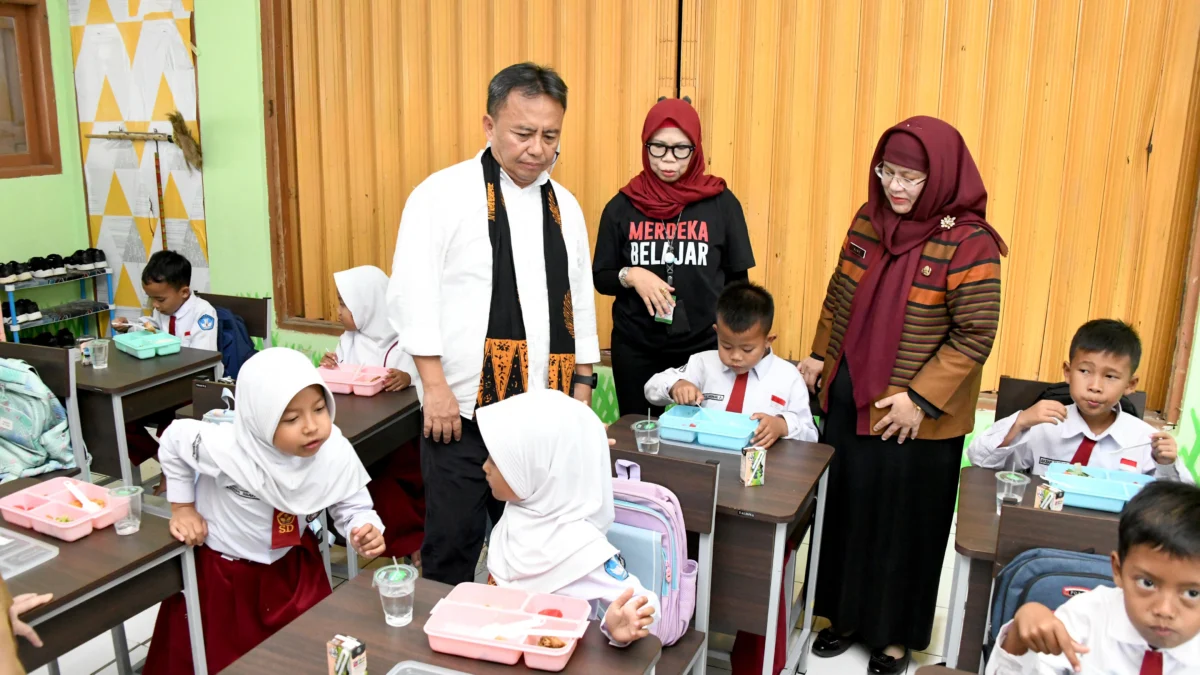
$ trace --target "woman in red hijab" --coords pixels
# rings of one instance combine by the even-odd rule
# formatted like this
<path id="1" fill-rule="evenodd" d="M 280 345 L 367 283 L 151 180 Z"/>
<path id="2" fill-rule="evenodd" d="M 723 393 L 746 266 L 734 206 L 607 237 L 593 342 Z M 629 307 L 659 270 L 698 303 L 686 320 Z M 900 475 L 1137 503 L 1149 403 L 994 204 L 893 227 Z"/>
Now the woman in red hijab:
<path id="1" fill-rule="evenodd" d="M 621 414 L 644 413 L 651 407 L 643 395 L 646 382 L 660 371 L 685 365 L 692 354 L 716 348 L 715 312 L 718 295 L 729 282 L 745 280 L 754 260 L 742 207 L 723 179 L 706 174 L 699 116 L 687 100 L 662 99 L 650 110 L 643 127 L 642 170 L 608 203 L 601 217 L 593 264 L 594 286 L 599 293 L 614 296 L 611 347 L 615 386 Z"/>
<path id="2" fill-rule="evenodd" d="M 1004 242 L 986 221 L 987 192 L 962 136 L 951 125 L 932 117 L 913 117 L 884 132 L 872 158 L 869 197 L 852 222 L 824 302 L 811 354 L 798 366 L 811 390 L 818 390 L 826 421 L 822 440 L 837 449 L 831 465 L 816 612 L 833 623 L 814 643 L 814 654 L 827 657 L 843 653 L 855 640 L 872 649 L 869 673 L 905 673 L 911 652 L 924 650 L 929 644 L 943 559 L 954 508 L 964 436 L 972 431 L 983 366 L 993 346 L 1000 309 L 1000 257 L 1008 252 Z"/>

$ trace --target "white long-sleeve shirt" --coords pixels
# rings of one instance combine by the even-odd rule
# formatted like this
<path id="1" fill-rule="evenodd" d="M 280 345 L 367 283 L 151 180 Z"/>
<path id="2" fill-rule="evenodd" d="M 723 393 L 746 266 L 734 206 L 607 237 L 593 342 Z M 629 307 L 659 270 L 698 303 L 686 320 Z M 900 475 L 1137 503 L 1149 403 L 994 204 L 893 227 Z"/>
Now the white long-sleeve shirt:
<path id="1" fill-rule="evenodd" d="M 1194 478 L 1179 456 L 1173 464 L 1161 465 L 1153 460 L 1150 436 L 1158 431 L 1154 427 L 1132 415 L 1119 411 L 1114 422 L 1100 434 L 1093 433 L 1074 403 L 1067 406 L 1067 418 L 1063 423 L 1038 425 L 1019 435 L 1008 446 L 1001 446 L 1021 413 L 1016 413 L 997 422 L 989 429 L 977 435 L 968 448 L 968 457 L 973 466 L 988 468 L 1032 469 L 1034 475 L 1044 475 L 1049 465 L 1055 462 L 1070 462 L 1085 437 L 1096 442 L 1087 465 L 1103 469 L 1122 470 L 1152 475 L 1158 479 L 1194 483 Z"/>
<path id="2" fill-rule="evenodd" d="M 181 347 L 218 351 L 217 340 L 218 329 L 216 312 L 212 305 L 207 301 L 193 293 L 183 303 L 174 315 L 163 314 L 156 309 L 152 312 L 152 318 L 160 327 L 163 332 L 169 332 L 171 317 L 175 317 L 175 329 L 172 334 L 181 339 Z"/>
<path id="3" fill-rule="evenodd" d="M 796 367 L 770 352 L 748 373 L 741 413 L 748 415 L 759 413 L 782 416 L 788 424 L 787 439 L 816 442 L 818 435 L 809 406 L 809 393 Z M 733 370 L 722 363 L 717 349 L 694 354 L 685 366 L 664 371 L 652 377 L 643 387 L 646 400 L 655 405 L 666 405 L 672 402 L 670 390 L 678 381 L 685 380 L 699 388 L 704 395 L 703 408 L 725 410 L 737 377 Z"/>
<path id="4" fill-rule="evenodd" d="M 411 356 L 439 356 L 447 382 L 458 400 L 462 417 L 472 418 L 482 369 L 492 283 L 492 249 L 488 228 L 486 191 L 480 155 L 436 173 L 417 186 L 406 202 L 399 230 L 388 294 L 388 318 L 398 334 L 400 343 Z M 548 379 L 550 322 L 543 244 L 543 215 L 541 187 L 550 177 L 545 172 L 531 186 L 520 188 L 501 170 L 501 190 L 510 225 L 517 282 L 528 346 L 529 390 L 545 388 Z M 600 361 L 588 234 L 581 209 L 573 194 L 556 182 L 552 182 L 561 215 L 573 309 L 576 363 L 592 364 Z M 423 385 L 417 381 L 418 395 L 423 402 Z"/>
<path id="5" fill-rule="evenodd" d="M 415 383 L 417 376 L 417 371 L 411 356 L 400 347 L 398 339 L 391 344 L 385 354 L 383 363 L 379 364 L 369 363 L 359 365 L 378 365 L 408 373 Z M 356 363 L 346 351 L 343 345 L 340 341 L 335 350 L 335 356 L 339 363 Z"/>
<path id="6" fill-rule="evenodd" d="M 625 570 L 619 558 L 614 557 L 585 576 L 556 591 L 554 594 L 586 600 L 591 604 L 593 611 L 591 619 L 601 621 L 601 631 L 610 639 L 610 643 L 616 646 L 625 646 L 629 643 L 619 643 L 612 641 L 611 635 L 603 622 L 608 606 L 630 587 L 634 590 L 631 600 L 641 597 L 649 599 L 648 605 L 654 608 L 653 620 L 649 627 L 652 631 L 660 620 L 661 610 L 660 598 L 657 594 L 645 588 L 638 578 Z"/>
<path id="7" fill-rule="evenodd" d="M 166 481 L 168 502 L 177 503 L 194 503 L 196 509 L 207 522 L 208 534 L 204 544 L 223 555 L 264 564 L 274 563 L 287 553 L 290 547 L 271 549 L 275 509 L 235 483 L 210 459 L 198 434 L 194 443 L 166 443 L 160 447 L 159 458 Z M 351 531 L 366 524 L 372 524 L 382 533 L 385 528 L 375 511 L 368 490 L 364 487 L 348 499 L 330 506 L 329 510 L 338 530 L 348 538 Z M 302 527 L 304 519 L 312 514 L 296 514 L 300 522 L 296 524 Z"/>
<path id="8" fill-rule="evenodd" d="M 1119 588 L 1100 587 L 1074 597 L 1055 610 L 1055 616 L 1060 619 L 1073 639 L 1089 648 L 1089 653 L 1079 655 L 1083 673 L 1135 675 L 1141 671 L 1142 663 L 1149 646 L 1130 621 L 1124 607 L 1123 591 Z M 1074 671 L 1065 656 L 1050 656 L 1029 651 L 1018 657 L 1004 651 L 1002 646 L 1012 627 L 1011 622 L 1001 628 L 995 648 L 987 665 L 985 675 L 1074 675 Z M 1200 673 L 1200 637 L 1194 637 L 1178 647 L 1163 650 L 1163 675 L 1180 675 Z"/>

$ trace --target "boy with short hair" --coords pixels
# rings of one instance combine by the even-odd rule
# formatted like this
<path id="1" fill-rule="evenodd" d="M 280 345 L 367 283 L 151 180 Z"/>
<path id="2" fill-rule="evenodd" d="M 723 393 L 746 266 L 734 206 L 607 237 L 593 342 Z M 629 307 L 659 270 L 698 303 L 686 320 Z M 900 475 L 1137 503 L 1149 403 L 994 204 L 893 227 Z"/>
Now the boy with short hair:
<path id="1" fill-rule="evenodd" d="M 217 315 L 212 305 L 191 291 L 191 265 L 187 258 L 174 251 L 167 250 L 154 253 L 143 270 L 141 277 L 143 288 L 153 306 L 152 320 L 160 329 L 180 338 L 182 347 L 217 351 Z M 112 327 L 122 333 L 129 329 L 129 322 L 118 319 Z"/>
<path id="2" fill-rule="evenodd" d="M 1119 521 L 1118 550 L 1112 553 L 1113 578 L 1117 588 L 1100 587 L 1072 598 L 1054 612 L 1037 603 L 1028 603 L 1018 610 L 1013 620 L 1002 628 L 985 675 L 1064 675 L 1075 672 L 1126 673 L 1144 675 L 1180 675 L 1200 672 L 1200 542 L 1200 488 L 1176 483 L 1153 482 L 1127 503 Z"/>
<path id="3" fill-rule="evenodd" d="M 968 458 L 974 466 L 1002 469 L 1011 463 L 1015 470 L 1030 469 L 1036 475 L 1044 475 L 1050 463 L 1061 462 L 1154 475 L 1157 479 L 1195 483 L 1194 478 L 1179 457 L 1175 438 L 1120 409 L 1120 397 L 1134 393 L 1138 382 L 1136 372 L 1141 356 L 1141 341 L 1132 327 L 1120 321 L 1101 319 L 1085 323 L 1074 336 L 1063 372 L 1074 404 L 1065 406 L 1057 401 L 1043 400 L 1025 410 L 998 421 L 988 430 L 978 435 L 968 448 Z"/>
<path id="4" fill-rule="evenodd" d="M 665 405 L 672 402 L 740 413 L 752 413 L 751 419 L 760 421 L 751 444 L 769 448 L 780 438 L 809 441 L 817 441 L 817 433 L 809 406 L 809 393 L 795 366 L 773 354 L 770 347 L 776 336 L 771 333 L 774 314 L 774 304 L 770 292 L 748 281 L 728 285 L 718 298 L 715 330 L 718 336 L 718 349 L 694 354 L 685 366 L 657 374 L 646 383 L 644 390 L 647 401 L 655 405 Z"/>

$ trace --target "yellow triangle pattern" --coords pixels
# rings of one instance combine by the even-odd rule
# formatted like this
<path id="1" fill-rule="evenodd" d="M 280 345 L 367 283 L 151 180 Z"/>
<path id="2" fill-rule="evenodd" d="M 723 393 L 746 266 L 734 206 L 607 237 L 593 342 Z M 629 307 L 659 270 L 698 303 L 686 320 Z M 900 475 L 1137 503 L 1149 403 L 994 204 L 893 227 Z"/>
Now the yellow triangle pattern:
<path id="1" fill-rule="evenodd" d="M 194 120 L 190 121 L 185 121 L 185 125 L 191 132 L 193 137 L 197 143 L 200 143 L 200 130 L 198 125 L 198 121 Z"/>
<path id="2" fill-rule="evenodd" d="M 135 217 L 134 222 L 139 235 L 142 241 L 148 258 L 151 253 L 154 241 L 154 231 L 157 227 L 159 223 L 158 219 L 154 217 Z"/>
<path id="3" fill-rule="evenodd" d="M 187 50 L 190 58 L 195 62 L 195 57 L 188 45 L 192 44 L 191 25 L 190 19 L 176 19 L 175 24 L 184 46 Z"/>
<path id="4" fill-rule="evenodd" d="M 145 14 L 142 18 L 143 21 L 160 20 L 166 20 L 173 19 L 173 14 L 169 11 L 162 11 L 158 12 L 153 12 Z"/>
<path id="5" fill-rule="evenodd" d="M 91 0 L 86 21 L 86 25 L 108 24 L 116 22 L 108 5 L 108 0 Z"/>
<path id="6" fill-rule="evenodd" d="M 117 27 L 121 35 L 129 60 L 131 66 L 132 66 L 143 25 L 141 21 L 130 21 L 126 22 L 117 23 Z"/>
<path id="7" fill-rule="evenodd" d="M 111 216 L 124 216 L 126 217 L 133 216 L 120 182 L 115 173 L 110 184 L 110 188 L 106 203 L 104 210 L 104 215 Z"/>
<path id="8" fill-rule="evenodd" d="M 186 11 L 190 13 L 194 11 L 194 0 L 182 0 L 183 7 Z"/>
<path id="9" fill-rule="evenodd" d="M 128 12 L 130 17 L 134 19 L 138 19 L 138 13 L 140 6 L 140 0 L 128 0 Z"/>
<path id="10" fill-rule="evenodd" d="M 132 132 L 148 132 L 150 124 L 149 120 L 136 122 L 132 121 L 126 121 L 125 126 L 126 130 Z M 143 141 L 133 141 L 132 146 L 136 154 L 138 162 L 138 167 L 140 167 L 145 149 L 151 143 Z"/>
<path id="11" fill-rule="evenodd" d="M 188 215 L 182 200 L 181 194 L 175 181 L 173 176 L 169 176 L 164 190 L 163 199 L 163 210 L 167 219 L 187 219 Z"/>
<path id="12" fill-rule="evenodd" d="M 117 122 L 123 121 L 123 116 L 108 79 L 105 77 L 104 79 L 96 113 L 94 117 L 94 121 Z"/>
<path id="13" fill-rule="evenodd" d="M 101 214 L 97 215 L 88 215 L 89 225 L 90 244 L 94 247 L 97 243 L 100 235 L 102 221 L 104 216 Z"/>
<path id="14" fill-rule="evenodd" d="M 208 256 L 206 236 L 206 226 L 204 218 L 197 220 L 190 220 L 189 223 L 200 247 L 205 256 L 206 260 L 208 260 Z"/>
<path id="15" fill-rule="evenodd" d="M 115 297 L 115 303 L 120 306 L 135 307 L 141 307 L 141 301 L 130 278 L 126 267 L 122 264 L 120 272 L 120 276 Z"/>
<path id="16" fill-rule="evenodd" d="M 70 29 L 73 57 L 73 63 L 77 66 L 86 28 L 86 26 L 71 26 Z"/>
<path id="17" fill-rule="evenodd" d="M 80 126 L 81 153 L 84 165 L 86 165 L 91 139 L 87 137 L 87 135 L 93 133 L 94 123 L 82 122 L 81 121 Z"/>
<path id="18" fill-rule="evenodd" d="M 164 74 L 160 76 L 160 82 L 152 114 L 150 119 L 153 121 L 165 121 L 168 114 L 176 110 L 176 104 L 167 80 Z"/>

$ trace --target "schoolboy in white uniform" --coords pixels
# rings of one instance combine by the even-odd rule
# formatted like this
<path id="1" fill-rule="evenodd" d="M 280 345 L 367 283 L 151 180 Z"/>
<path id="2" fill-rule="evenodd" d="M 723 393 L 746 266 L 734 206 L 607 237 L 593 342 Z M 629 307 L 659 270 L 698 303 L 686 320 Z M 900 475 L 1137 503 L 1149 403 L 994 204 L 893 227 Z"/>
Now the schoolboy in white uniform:
<path id="1" fill-rule="evenodd" d="M 143 288 L 153 306 L 151 318 L 158 329 L 180 338 L 182 347 L 217 351 L 217 315 L 212 305 L 192 292 L 190 288 L 191 276 L 191 264 L 185 257 L 173 251 L 158 251 L 151 257 L 142 273 Z M 119 332 L 128 331 L 129 321 L 117 318 L 112 326 Z"/>
<path id="2" fill-rule="evenodd" d="M 760 421 L 752 441 L 755 446 L 768 447 L 781 438 L 816 442 L 817 433 L 809 406 L 809 393 L 795 366 L 771 353 L 770 345 L 777 337 L 771 333 L 774 311 L 772 295 L 760 286 L 747 282 L 739 282 L 727 286 L 718 299 L 715 329 L 718 335 L 718 349 L 694 354 L 684 367 L 667 370 L 654 376 L 644 385 L 646 400 L 655 405 L 665 405 L 671 402 L 739 413 L 751 413 L 751 419 Z"/>

